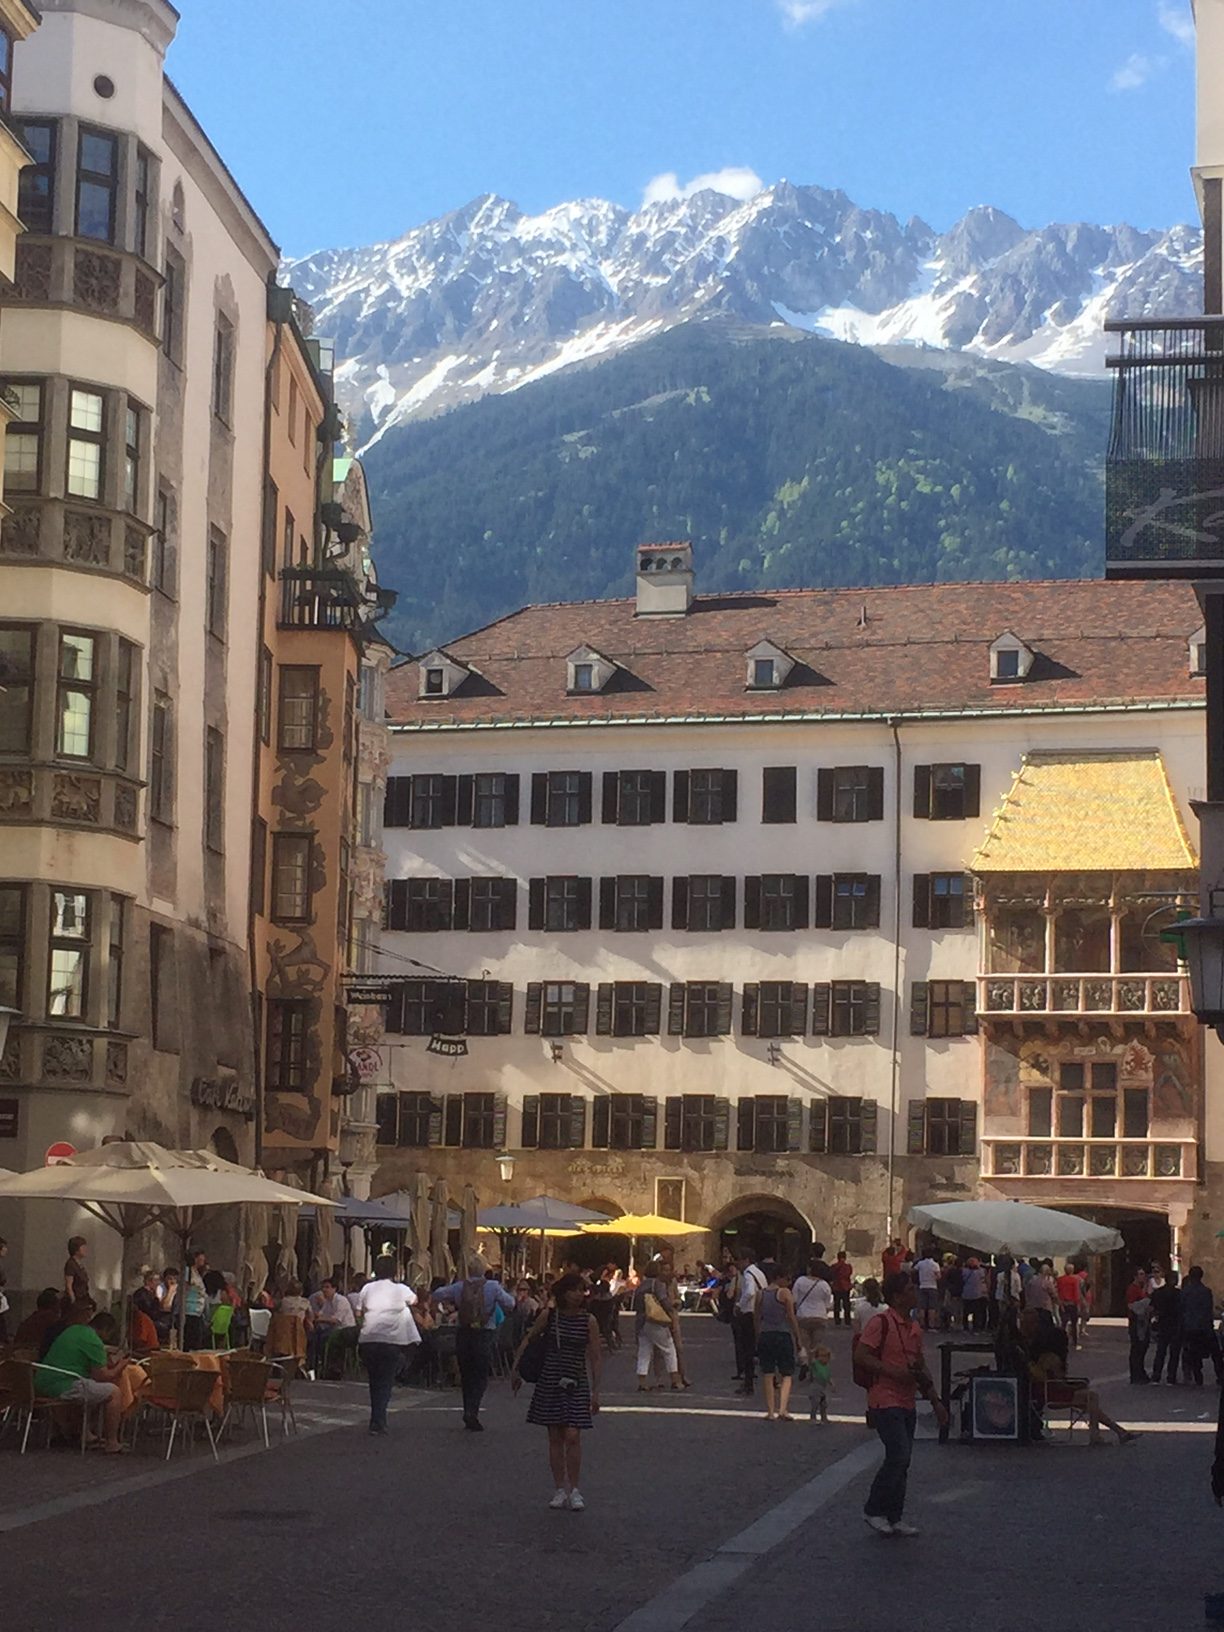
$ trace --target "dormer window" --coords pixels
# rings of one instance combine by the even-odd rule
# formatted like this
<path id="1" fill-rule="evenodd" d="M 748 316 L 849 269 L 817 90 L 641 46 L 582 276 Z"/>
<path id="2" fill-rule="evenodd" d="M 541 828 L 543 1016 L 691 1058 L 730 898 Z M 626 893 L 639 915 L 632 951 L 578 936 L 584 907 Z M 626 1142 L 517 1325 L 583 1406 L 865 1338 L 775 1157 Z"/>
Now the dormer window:
<path id="1" fill-rule="evenodd" d="M 422 655 L 419 661 L 418 695 L 423 699 L 438 699 L 452 696 L 460 689 L 471 672 L 467 666 L 457 661 L 441 648 Z"/>
<path id="2" fill-rule="evenodd" d="M 746 688 L 754 690 L 780 689 L 785 683 L 796 662 L 784 649 L 767 639 L 762 639 L 746 653 Z"/>
<path id="3" fill-rule="evenodd" d="M 1205 677 L 1207 669 L 1206 628 L 1204 623 L 1190 638 L 1188 650 L 1189 664 L 1189 672 L 1192 677 Z"/>
<path id="4" fill-rule="evenodd" d="M 1013 684 L 1021 682 L 1028 676 L 1036 653 L 1012 632 L 1006 631 L 990 645 L 990 678 L 992 683 Z"/>
<path id="5" fill-rule="evenodd" d="M 445 671 L 440 667 L 433 667 L 425 670 L 425 694 L 431 696 L 440 696 L 445 694 Z"/>
<path id="6" fill-rule="evenodd" d="M 569 653 L 566 660 L 567 670 L 566 689 L 569 694 L 583 694 L 601 692 L 616 673 L 617 665 L 590 646 L 584 645 Z"/>

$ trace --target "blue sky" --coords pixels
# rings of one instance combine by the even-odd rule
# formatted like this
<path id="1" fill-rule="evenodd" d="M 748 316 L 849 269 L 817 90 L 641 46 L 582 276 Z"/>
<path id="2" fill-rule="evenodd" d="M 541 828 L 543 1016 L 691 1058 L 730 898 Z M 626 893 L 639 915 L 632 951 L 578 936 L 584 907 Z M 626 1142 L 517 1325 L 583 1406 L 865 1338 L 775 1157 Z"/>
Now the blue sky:
<path id="1" fill-rule="evenodd" d="M 1193 65 L 1190 0 L 177 0 L 183 17 L 168 69 L 287 254 L 390 238 L 483 192 L 498 192 L 532 211 L 577 196 L 603 196 L 630 205 L 714 172 L 728 172 L 727 188 L 750 191 L 753 176 L 841 187 L 857 201 L 945 227 L 973 204 L 992 202 L 1027 224 L 1076 219 L 1158 226 L 1192 218 Z"/>

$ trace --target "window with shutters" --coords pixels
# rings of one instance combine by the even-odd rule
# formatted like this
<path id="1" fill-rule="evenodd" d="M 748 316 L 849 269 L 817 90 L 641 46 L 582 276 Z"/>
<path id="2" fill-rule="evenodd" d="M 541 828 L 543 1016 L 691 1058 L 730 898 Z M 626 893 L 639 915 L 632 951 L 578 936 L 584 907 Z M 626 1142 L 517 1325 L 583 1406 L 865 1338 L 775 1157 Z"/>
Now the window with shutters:
<path id="1" fill-rule="evenodd" d="M 454 779 L 441 775 L 414 775 L 411 780 L 411 827 L 418 829 L 436 829 L 453 822 Z"/>
<path id="2" fill-rule="evenodd" d="M 693 824 L 708 825 L 721 824 L 728 819 L 727 811 L 729 780 L 735 774 L 720 769 L 693 770 L 689 773 L 689 786 L 688 821 Z"/>
<path id="3" fill-rule="evenodd" d="M 936 928 L 963 928 L 966 922 L 966 879 L 963 873 L 930 874 L 930 925 Z"/>
<path id="4" fill-rule="evenodd" d="M 729 983 L 702 981 L 689 981 L 678 989 L 682 1000 L 681 1031 L 685 1037 L 712 1037 L 729 1034 L 731 1029 L 732 990 Z"/>
<path id="5" fill-rule="evenodd" d="M 834 767 L 819 773 L 818 792 L 818 814 L 819 818 L 842 823 L 857 823 L 882 818 L 883 772 L 878 768 L 862 766 Z"/>
<path id="6" fill-rule="evenodd" d="M 546 825 L 555 827 L 581 825 L 584 819 L 582 807 L 583 776 L 590 773 L 570 772 L 551 772 L 547 774 L 546 793 Z"/>
<path id="7" fill-rule="evenodd" d="M 616 774 L 616 822 L 620 825 L 648 825 L 663 819 L 663 811 L 655 809 L 657 784 L 659 779 L 655 773 L 648 771 L 621 771 Z"/>
<path id="8" fill-rule="evenodd" d="M 469 880 L 469 909 L 468 929 L 474 932 L 493 932 L 516 928 L 517 881 L 513 878 L 491 877 L 480 877 Z"/>
<path id="9" fill-rule="evenodd" d="M 827 1101 L 827 1149 L 830 1154 L 844 1154 L 855 1155 L 864 1153 L 863 1126 L 863 1114 L 864 1102 L 862 1098 L 837 1095 Z"/>
<path id="10" fill-rule="evenodd" d="M 453 885 L 451 880 L 440 878 L 415 878 L 407 881 L 407 912 L 404 926 L 409 932 L 420 933 L 451 929 L 452 924 Z"/>
<path id="11" fill-rule="evenodd" d="M 839 930 L 853 930 L 879 927 L 880 877 L 871 875 L 855 874 L 834 875 L 832 891 L 832 928 Z"/>
<path id="12" fill-rule="evenodd" d="M 580 901 L 584 882 L 589 887 L 589 880 L 584 881 L 576 877 L 547 877 L 544 882 L 544 928 L 551 931 L 575 931 L 581 928 Z"/>
<path id="13" fill-rule="evenodd" d="M 807 882 L 794 875 L 762 875 L 760 882 L 760 929 L 770 931 L 788 931 L 800 927 L 799 900 L 801 883 Z"/>
<path id="14" fill-rule="evenodd" d="M 539 1125 L 538 1148 L 556 1150 L 573 1148 L 573 1124 L 572 1103 L 574 1096 L 566 1093 L 550 1093 L 539 1095 Z"/>
<path id="15" fill-rule="evenodd" d="M 272 835 L 271 900 L 271 918 L 278 923 L 306 923 L 311 919 L 311 895 L 310 872 L 313 843 L 313 835 L 277 832 Z"/>
<path id="16" fill-rule="evenodd" d="M 509 1002 L 512 988 L 498 981 L 486 980 L 469 980 L 466 984 L 466 1033 L 471 1036 L 491 1036 L 509 1032 L 510 1028 Z"/>
<path id="17" fill-rule="evenodd" d="M 425 1148 L 431 1144 L 431 1122 L 440 1108 L 438 1102 L 427 1092 L 414 1091 L 391 1095 L 380 1095 L 378 1108 L 379 1128 L 378 1143 L 392 1144 L 405 1148 Z"/>
<path id="18" fill-rule="evenodd" d="M 657 1034 L 659 1030 L 661 988 L 657 983 L 639 982 L 617 982 L 613 984 L 612 1003 L 612 1034 L 616 1036 L 641 1036 Z"/>
<path id="19" fill-rule="evenodd" d="M 472 826 L 482 828 L 494 828 L 507 826 L 507 776 L 503 773 L 481 773 L 474 776 Z"/>
<path id="20" fill-rule="evenodd" d="M 706 1152 L 719 1148 L 719 1130 L 720 1108 L 717 1096 L 703 1095 L 683 1095 L 681 1099 L 680 1122 L 680 1148 L 685 1151 Z"/>
<path id="21" fill-rule="evenodd" d="M 462 1095 L 463 1106 L 461 1143 L 464 1148 L 485 1149 L 495 1149 L 494 1129 L 496 1110 L 496 1094 L 489 1092 L 467 1092 Z"/>
<path id="22" fill-rule="evenodd" d="M 302 1093 L 307 1085 L 308 999 L 268 999 L 265 1086 L 272 1091 Z"/>
<path id="23" fill-rule="evenodd" d="M 623 1150 L 639 1150 L 653 1147 L 653 1134 L 648 1144 L 646 1137 L 647 1097 L 639 1094 L 616 1093 L 610 1096 L 609 1129 L 609 1148 Z M 652 1111 L 655 1102 L 651 1100 Z"/>
<path id="24" fill-rule="evenodd" d="M 740 1099 L 738 1108 L 740 1123 L 739 1149 L 751 1149 L 758 1154 L 772 1154 L 785 1153 L 790 1147 L 790 1101 L 787 1095 L 758 1095 Z"/>
<path id="25" fill-rule="evenodd" d="M 923 1154 L 938 1156 L 976 1155 L 975 1108 L 974 1103 L 949 1098 L 928 1098 L 925 1102 Z"/>
<path id="26" fill-rule="evenodd" d="M 928 989 L 928 1035 L 934 1038 L 962 1036 L 965 1031 L 964 983 L 960 981 L 930 981 Z"/>
<path id="27" fill-rule="evenodd" d="M 769 1038 L 803 1035 L 806 1031 L 807 988 L 805 984 L 786 981 L 760 982 L 756 990 L 757 1007 L 755 1033 L 750 1031 L 751 1020 L 746 1017 L 745 1030 L 760 1037 Z M 751 1003 L 751 988 L 745 987 L 745 1005 Z"/>
<path id="28" fill-rule="evenodd" d="M 961 820 L 979 815 L 980 795 L 980 766 L 963 763 L 941 763 L 915 767 L 914 816 L 937 820 Z"/>
<path id="29" fill-rule="evenodd" d="M 851 1036 L 875 1034 L 879 1027 L 879 988 L 873 983 L 854 981 L 834 981 L 831 986 L 830 1034 L 834 1036 Z"/>
<path id="30" fill-rule="evenodd" d="M 652 885 L 656 882 L 646 875 L 620 875 L 615 880 L 614 927 L 616 931 L 628 932 L 645 931 L 651 928 Z"/>
<path id="31" fill-rule="evenodd" d="M 572 982 L 543 982 L 540 1029 L 543 1036 L 562 1036 L 574 1034 L 581 1029 L 585 1031 L 585 1022 L 580 1029 L 578 1025 L 579 992 L 577 984 Z"/>
<path id="32" fill-rule="evenodd" d="M 794 823 L 797 818 L 797 772 L 794 766 L 766 767 L 763 772 L 762 797 L 762 822 L 766 824 L 779 824 Z"/>
<path id="33" fill-rule="evenodd" d="M 721 875 L 690 875 L 687 879 L 679 878 L 674 881 L 673 890 L 685 897 L 679 922 L 673 922 L 673 927 L 686 929 L 691 932 L 712 932 L 735 927 L 735 880 Z"/>
<path id="34" fill-rule="evenodd" d="M 465 1029 L 466 982 L 455 980 L 414 979 L 403 982 L 402 1000 L 388 1006 L 385 1030 L 411 1036 L 448 1035 L 462 1035 Z"/>

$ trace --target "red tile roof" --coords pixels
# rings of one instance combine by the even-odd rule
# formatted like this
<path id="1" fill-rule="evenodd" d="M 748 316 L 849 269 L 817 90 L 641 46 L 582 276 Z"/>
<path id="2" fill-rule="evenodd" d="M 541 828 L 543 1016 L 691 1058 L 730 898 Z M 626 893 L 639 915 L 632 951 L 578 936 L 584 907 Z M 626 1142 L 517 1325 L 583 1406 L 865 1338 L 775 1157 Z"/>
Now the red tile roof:
<path id="1" fill-rule="evenodd" d="M 1204 700 L 1204 682 L 1189 675 L 1188 639 L 1203 622 L 1193 591 L 1184 583 L 1080 580 L 773 591 L 697 596 L 685 617 L 637 619 L 633 599 L 532 605 L 447 644 L 445 649 L 474 671 L 456 696 L 420 700 L 416 663 L 403 664 L 388 677 L 391 721 L 408 725 L 692 717 L 895 714 L 1022 709 Z M 594 695 L 566 695 L 566 657 L 582 642 L 598 649 L 621 669 L 609 689 Z M 745 653 L 765 637 L 795 658 L 797 666 L 779 691 L 747 690 Z M 1008 630 L 1035 650 L 1037 658 L 1026 681 L 1001 686 L 990 682 L 989 645 Z"/>

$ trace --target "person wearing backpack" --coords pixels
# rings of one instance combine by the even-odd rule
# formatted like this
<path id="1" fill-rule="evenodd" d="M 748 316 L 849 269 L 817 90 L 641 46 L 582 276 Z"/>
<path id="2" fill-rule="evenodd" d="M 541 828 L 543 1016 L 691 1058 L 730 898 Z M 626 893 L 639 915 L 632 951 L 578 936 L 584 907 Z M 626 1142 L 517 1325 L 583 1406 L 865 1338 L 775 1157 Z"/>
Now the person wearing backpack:
<path id="1" fill-rule="evenodd" d="M 883 1287 L 885 1310 L 870 1319 L 852 1351 L 853 1379 L 867 1389 L 868 1419 L 884 1446 L 884 1460 L 874 1479 L 863 1510 L 867 1524 L 882 1536 L 915 1536 L 919 1532 L 903 1518 L 916 1420 L 916 1398 L 919 1391 L 932 1405 L 940 1427 L 948 1421 L 947 1411 L 937 1394 L 923 1357 L 923 1331 L 913 1317 L 916 1287 L 906 1271 L 887 1275 Z"/>
<path id="2" fill-rule="evenodd" d="M 480 1412 L 489 1377 L 495 1329 L 500 1323 L 497 1312 L 512 1313 L 515 1307 L 515 1299 L 495 1278 L 486 1274 L 486 1264 L 477 1254 L 468 1261 L 466 1279 L 438 1288 L 433 1294 L 433 1301 L 449 1303 L 456 1308 L 458 1317 L 455 1335 L 455 1350 L 461 1385 L 463 1425 L 468 1431 L 483 1431 Z"/>

